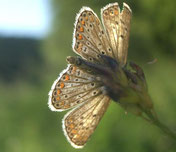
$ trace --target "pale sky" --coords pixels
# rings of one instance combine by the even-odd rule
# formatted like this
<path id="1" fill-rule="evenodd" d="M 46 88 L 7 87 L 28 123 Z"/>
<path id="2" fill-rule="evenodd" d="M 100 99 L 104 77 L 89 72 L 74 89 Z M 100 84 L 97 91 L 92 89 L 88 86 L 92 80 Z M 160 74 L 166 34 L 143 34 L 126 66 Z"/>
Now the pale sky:
<path id="1" fill-rule="evenodd" d="M 25 36 L 41 38 L 45 36 L 48 32 L 51 20 L 51 14 L 50 9 L 49 0 L 0 0 L 0 35 L 13 36 Z"/>

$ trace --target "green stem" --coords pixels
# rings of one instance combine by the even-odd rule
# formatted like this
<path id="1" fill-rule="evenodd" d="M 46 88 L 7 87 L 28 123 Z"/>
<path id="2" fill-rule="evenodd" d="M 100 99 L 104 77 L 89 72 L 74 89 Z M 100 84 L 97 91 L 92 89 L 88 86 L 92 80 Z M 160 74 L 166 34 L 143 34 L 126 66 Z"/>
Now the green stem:
<path id="1" fill-rule="evenodd" d="M 146 116 L 147 115 L 151 122 L 153 124 L 159 128 L 166 134 L 175 140 L 176 140 L 176 133 L 175 133 L 169 128 L 164 124 L 158 120 L 158 118 L 154 115 L 153 110 L 148 110 L 150 111 L 145 111 Z"/>

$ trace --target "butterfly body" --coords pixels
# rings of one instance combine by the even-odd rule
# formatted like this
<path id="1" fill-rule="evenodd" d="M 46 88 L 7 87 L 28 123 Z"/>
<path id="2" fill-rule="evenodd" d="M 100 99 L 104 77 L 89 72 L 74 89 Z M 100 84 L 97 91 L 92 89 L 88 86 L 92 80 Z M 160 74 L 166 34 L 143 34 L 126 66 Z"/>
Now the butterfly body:
<path id="1" fill-rule="evenodd" d="M 126 86 L 124 85 L 125 86 L 120 85 L 122 84 L 122 79 L 118 76 L 123 75 L 124 78 L 123 78 L 126 82 L 127 84 L 127 78 L 121 66 L 116 60 L 111 57 L 104 55 L 100 55 L 102 59 L 102 62 L 100 63 L 93 63 L 83 59 L 79 57 L 67 57 L 67 61 L 71 64 L 72 64 L 78 67 L 86 72 L 93 74 L 96 78 L 97 76 L 100 82 L 104 87 L 104 93 L 108 95 L 112 99 L 115 101 L 119 101 L 117 100 L 121 97 L 119 96 L 123 96 L 123 90 L 122 88 Z"/>

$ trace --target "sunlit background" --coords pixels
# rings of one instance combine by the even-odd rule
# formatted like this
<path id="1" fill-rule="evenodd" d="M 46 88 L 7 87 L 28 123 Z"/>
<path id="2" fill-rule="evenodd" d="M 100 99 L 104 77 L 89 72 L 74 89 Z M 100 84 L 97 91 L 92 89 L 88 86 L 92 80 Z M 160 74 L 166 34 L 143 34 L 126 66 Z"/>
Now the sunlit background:
<path id="1" fill-rule="evenodd" d="M 176 143 L 166 136 L 157 128 L 144 120 L 129 113 L 126 115 L 124 110 L 117 104 L 112 102 L 99 125 L 83 150 L 74 150 L 66 140 L 62 131 L 61 122 L 65 112 L 59 113 L 53 112 L 47 107 L 48 93 L 52 84 L 62 70 L 66 68 L 65 56 L 75 55 L 72 50 L 72 35 L 76 12 L 77 14 L 82 6 L 90 6 L 100 17 L 100 9 L 107 4 L 111 2 L 116 2 L 113 0 L 14 0 L 0 0 L 0 104 L 0 152 L 7 152 L 67 152 L 65 151 L 74 152 L 78 151 L 89 152 L 134 152 L 176 152 Z M 176 79 L 176 20 L 175 11 L 176 1 L 170 0 L 155 0 L 151 1 L 145 0 L 123 0 L 130 6 L 133 11 L 128 59 L 136 62 L 144 69 L 148 85 L 149 91 L 154 102 L 155 108 L 161 121 L 167 124 L 176 132 Z M 147 64 L 154 60 L 158 60 L 154 64 Z M 120 7 L 123 1 L 119 0 Z"/>
<path id="2" fill-rule="evenodd" d="M 0 34 L 4 36 L 10 36 L 27 37 L 31 37 L 42 38 L 48 34 L 51 22 L 51 15 L 50 4 L 49 0 L 14 0 L 0 0 Z"/>

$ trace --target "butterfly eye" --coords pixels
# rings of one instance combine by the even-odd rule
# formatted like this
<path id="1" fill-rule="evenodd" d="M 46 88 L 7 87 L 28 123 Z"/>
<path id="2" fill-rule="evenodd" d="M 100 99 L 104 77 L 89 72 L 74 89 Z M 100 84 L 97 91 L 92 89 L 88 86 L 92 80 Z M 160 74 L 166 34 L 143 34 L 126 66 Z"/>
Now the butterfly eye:
<path id="1" fill-rule="evenodd" d="M 78 66 L 82 64 L 82 62 L 80 58 L 79 57 L 76 61 L 76 65 L 78 65 Z"/>

